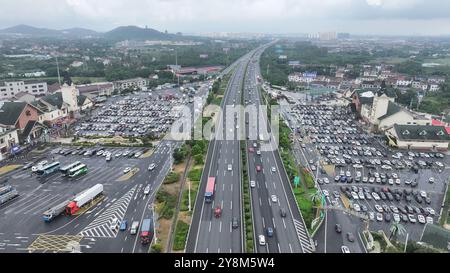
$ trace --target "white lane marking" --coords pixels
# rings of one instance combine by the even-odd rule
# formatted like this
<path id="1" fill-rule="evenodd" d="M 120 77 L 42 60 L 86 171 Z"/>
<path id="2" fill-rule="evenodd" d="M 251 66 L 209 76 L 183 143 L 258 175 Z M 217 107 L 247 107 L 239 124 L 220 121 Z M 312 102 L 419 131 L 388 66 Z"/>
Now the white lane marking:
<path id="1" fill-rule="evenodd" d="M 284 218 L 282 220 L 285 230 L 286 228 L 286 224 Z"/>
<path id="2" fill-rule="evenodd" d="M 233 203 L 231 199 L 230 204 L 230 209 L 231 211 L 233 207 Z"/>
<path id="3" fill-rule="evenodd" d="M 263 216 L 262 218 L 263 228 L 265 228 L 265 221 Z"/>
<path id="4" fill-rule="evenodd" d="M 222 232 L 222 221 L 220 221 L 219 226 L 219 232 Z"/>
<path id="5" fill-rule="evenodd" d="M 208 232 L 211 232 L 211 220 L 209 223 L 209 227 Z"/>

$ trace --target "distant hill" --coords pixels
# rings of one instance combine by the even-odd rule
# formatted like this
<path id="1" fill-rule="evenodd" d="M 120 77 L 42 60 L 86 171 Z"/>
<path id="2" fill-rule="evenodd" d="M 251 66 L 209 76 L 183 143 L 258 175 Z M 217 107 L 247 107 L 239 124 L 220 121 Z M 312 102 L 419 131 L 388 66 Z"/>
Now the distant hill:
<path id="1" fill-rule="evenodd" d="M 24 35 L 31 36 L 55 36 L 59 35 L 59 31 L 45 28 L 38 28 L 26 25 L 21 24 L 16 26 L 11 27 L 1 30 L 0 31 L 1 34 Z"/>
<path id="2" fill-rule="evenodd" d="M 104 37 L 107 39 L 116 40 L 144 40 L 163 39 L 165 40 L 170 39 L 174 39 L 176 36 L 172 34 L 167 34 L 156 30 L 151 28 L 142 28 L 135 26 L 122 26 L 114 29 L 108 32 L 104 33 Z"/>
<path id="3" fill-rule="evenodd" d="M 35 37 L 69 37 L 78 38 L 88 36 L 97 36 L 100 34 L 92 30 L 81 28 L 73 28 L 62 30 L 58 30 L 43 28 L 38 28 L 21 24 L 23 25 L 18 25 L 0 30 L 0 34 L 7 35 L 15 35 Z"/>
<path id="4" fill-rule="evenodd" d="M 66 29 L 59 31 L 62 33 L 67 36 L 79 37 L 94 36 L 101 36 L 102 34 L 92 30 L 83 28 L 69 28 L 71 29 Z"/>
<path id="5" fill-rule="evenodd" d="M 45 37 L 66 38 L 95 37 L 103 37 L 107 39 L 115 41 L 130 40 L 173 40 L 180 39 L 181 35 L 169 34 L 161 32 L 151 28 L 142 28 L 135 26 L 121 26 L 107 32 L 103 33 L 83 28 L 73 28 L 61 30 L 57 30 L 44 28 L 38 28 L 22 24 L 4 29 L 0 29 L 0 35 L 34 37 Z"/>

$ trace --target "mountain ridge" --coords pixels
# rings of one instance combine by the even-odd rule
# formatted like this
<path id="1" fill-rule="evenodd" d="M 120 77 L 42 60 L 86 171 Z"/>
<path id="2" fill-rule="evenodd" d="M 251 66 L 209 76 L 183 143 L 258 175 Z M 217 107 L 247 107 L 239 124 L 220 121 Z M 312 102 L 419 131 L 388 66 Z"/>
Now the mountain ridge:
<path id="1" fill-rule="evenodd" d="M 178 35 L 161 32 L 152 28 L 142 28 L 134 25 L 122 26 L 117 27 L 109 31 L 103 32 L 99 32 L 85 28 L 74 27 L 60 30 L 45 28 L 40 28 L 23 24 L 19 24 L 8 28 L 0 29 L 0 35 L 9 35 L 37 37 L 58 37 L 75 38 L 91 36 L 101 37 L 112 40 L 141 40 L 164 39 L 168 39 L 168 40 L 176 38 Z"/>

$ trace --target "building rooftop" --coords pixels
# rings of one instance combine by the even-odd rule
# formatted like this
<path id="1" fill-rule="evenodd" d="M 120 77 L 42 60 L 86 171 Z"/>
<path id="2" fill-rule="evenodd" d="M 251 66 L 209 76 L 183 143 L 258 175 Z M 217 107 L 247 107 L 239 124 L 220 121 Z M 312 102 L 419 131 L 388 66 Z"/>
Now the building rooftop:
<path id="1" fill-rule="evenodd" d="M 430 245 L 436 248 L 445 250 L 450 251 L 450 231 L 443 228 L 437 225 L 426 224 L 420 240 L 420 241 Z"/>
<path id="2" fill-rule="evenodd" d="M 10 125 L 14 126 L 27 103 L 25 102 L 21 102 L 15 101 L 13 102 L 5 102 L 1 105 L 0 103 L 0 124 L 6 125 Z"/>
<path id="3" fill-rule="evenodd" d="M 393 102 L 389 101 L 388 103 L 388 107 L 386 113 L 378 118 L 380 120 L 382 120 L 395 114 L 401 111 L 403 109 L 400 106 Z"/>
<path id="4" fill-rule="evenodd" d="M 41 98 L 40 100 L 44 101 L 60 109 L 62 108 L 63 102 L 62 93 L 60 92 L 55 92 L 54 94 L 48 95 Z"/>
<path id="5" fill-rule="evenodd" d="M 414 141 L 427 141 L 431 140 L 438 141 L 450 141 L 450 136 L 446 130 L 444 126 L 420 125 L 403 125 L 395 124 L 394 129 L 399 139 L 407 141 L 409 140 Z"/>

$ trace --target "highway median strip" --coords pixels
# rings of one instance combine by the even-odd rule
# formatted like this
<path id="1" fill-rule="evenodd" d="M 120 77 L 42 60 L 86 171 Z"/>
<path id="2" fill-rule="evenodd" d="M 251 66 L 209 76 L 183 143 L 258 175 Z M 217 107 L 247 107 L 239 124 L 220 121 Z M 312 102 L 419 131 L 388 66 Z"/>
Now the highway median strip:
<path id="1" fill-rule="evenodd" d="M 0 168 L 0 176 L 8 173 L 14 170 L 23 166 L 23 165 L 18 164 L 16 165 L 8 165 Z"/>
<path id="2" fill-rule="evenodd" d="M 120 177 L 115 181 L 117 181 L 121 182 L 129 180 L 129 179 L 139 172 L 140 169 L 136 167 L 134 168 L 125 174 Z"/>

